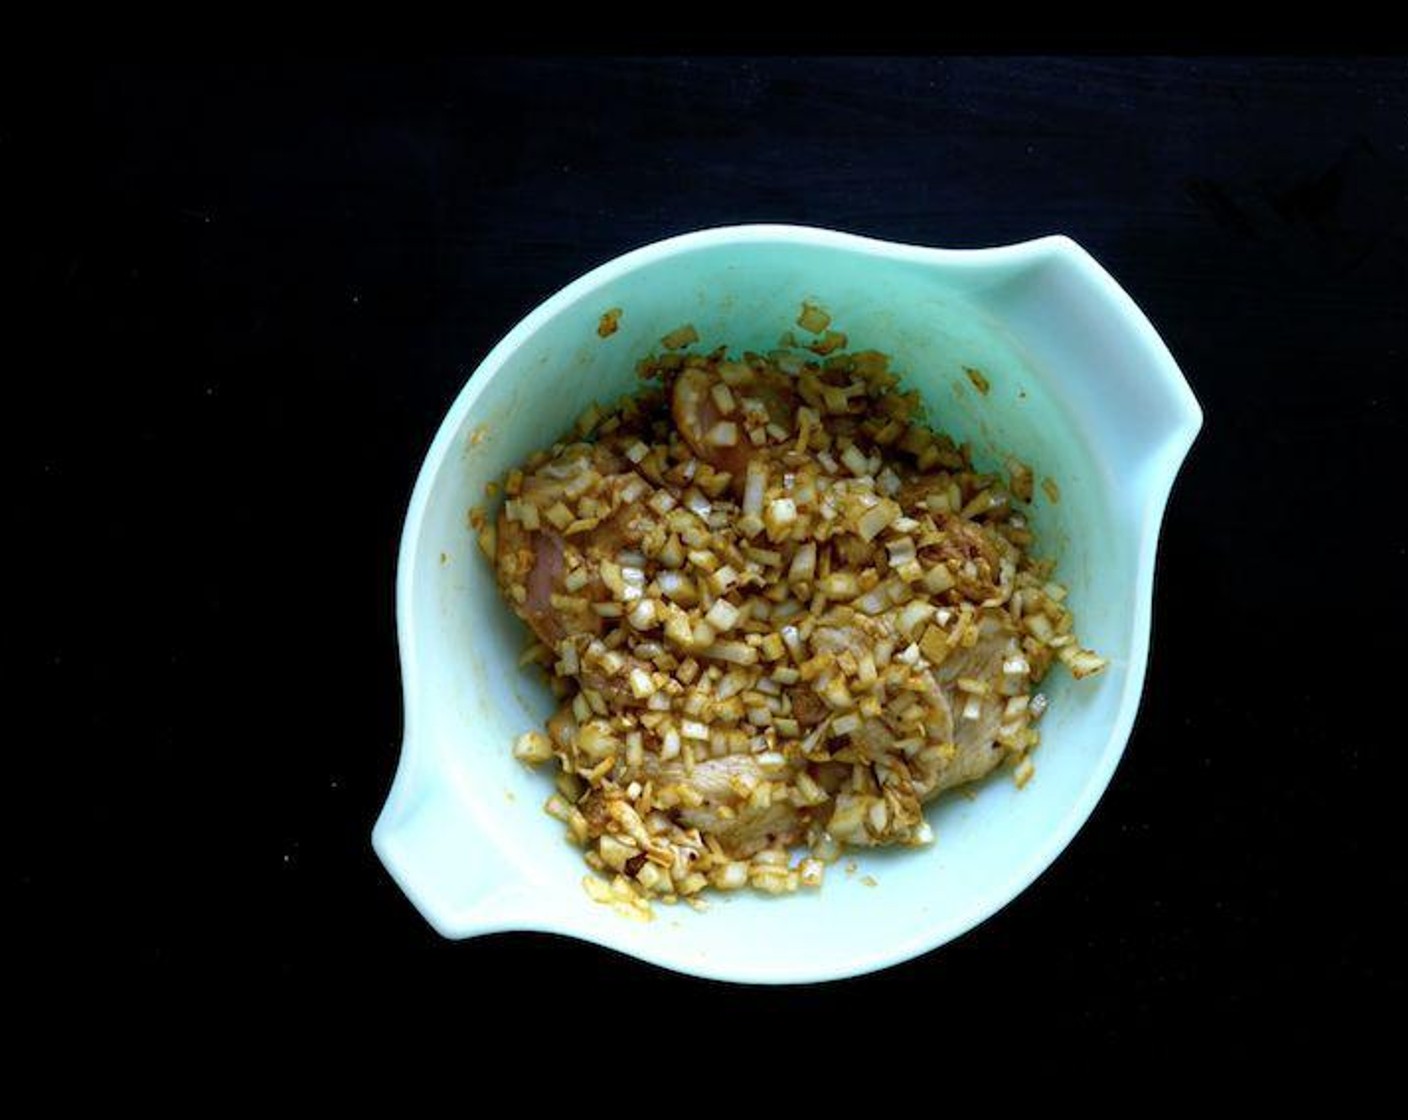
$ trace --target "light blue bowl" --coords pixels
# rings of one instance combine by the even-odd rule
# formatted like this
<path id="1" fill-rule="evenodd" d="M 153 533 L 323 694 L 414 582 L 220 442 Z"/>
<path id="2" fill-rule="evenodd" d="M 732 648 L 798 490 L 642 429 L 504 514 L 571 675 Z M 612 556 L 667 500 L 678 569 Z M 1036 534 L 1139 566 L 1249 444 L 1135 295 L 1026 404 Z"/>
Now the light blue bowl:
<path id="1" fill-rule="evenodd" d="M 887 966 L 940 946 L 1000 909 L 1051 863 L 1090 814 L 1113 774 L 1133 725 L 1147 662 L 1156 543 L 1170 487 L 1201 425 L 1200 408 L 1166 347 L 1134 302 L 1088 254 L 1064 236 L 986 250 L 941 250 L 881 242 L 831 231 L 787 226 L 742 226 L 692 233 L 627 253 L 573 282 L 530 313 L 485 359 L 454 403 L 429 450 L 409 506 L 399 560 L 397 604 L 406 711 L 405 741 L 396 780 L 372 836 L 377 854 L 417 908 L 444 936 L 457 938 L 504 930 L 544 930 L 581 938 L 684 972 L 750 983 L 836 979 Z M 1039 490 L 1032 514 L 1042 553 L 1057 556 L 1083 642 L 1111 659 L 1106 673 L 1078 683 L 1057 669 L 1043 686 L 1051 698 L 1033 780 L 1020 792 L 1003 772 L 976 786 L 976 797 L 943 797 L 928 810 L 938 841 L 926 849 L 858 854 L 853 875 L 835 865 L 821 890 L 778 899 L 741 894 L 718 896 L 706 912 L 659 905 L 653 923 L 633 923 L 589 899 L 580 886 L 586 866 L 541 805 L 552 790 L 547 770 L 530 772 L 510 757 L 512 738 L 541 724 L 553 707 L 544 684 L 515 666 L 527 632 L 503 604 L 466 521 L 490 482 L 563 433 L 587 405 L 637 390 L 634 365 L 671 329 L 692 322 L 704 348 L 771 350 L 793 325 L 803 298 L 825 307 L 855 348 L 881 349 L 926 402 L 933 425 L 973 444 L 978 465 L 999 469 L 1011 452 L 1060 485 L 1056 504 Z M 616 334 L 598 337 L 599 316 L 614 306 L 624 309 Z M 978 369 L 992 386 L 986 396 L 975 389 L 964 369 Z"/>

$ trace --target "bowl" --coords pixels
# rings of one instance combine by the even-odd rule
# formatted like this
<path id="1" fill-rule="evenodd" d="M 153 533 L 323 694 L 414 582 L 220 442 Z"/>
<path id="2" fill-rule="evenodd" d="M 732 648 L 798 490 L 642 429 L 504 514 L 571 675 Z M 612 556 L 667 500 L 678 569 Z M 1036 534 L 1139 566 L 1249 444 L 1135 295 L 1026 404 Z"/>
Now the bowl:
<path id="1" fill-rule="evenodd" d="M 373 834 L 374 849 L 404 893 L 435 929 L 450 939 L 514 930 L 545 931 L 582 939 L 685 973 L 757 984 L 820 981 L 883 968 L 941 946 L 1002 908 L 1049 866 L 1089 816 L 1115 771 L 1134 723 L 1147 662 L 1157 536 L 1170 489 L 1201 424 L 1201 410 L 1168 350 L 1128 294 L 1076 243 L 1060 235 L 988 250 L 948 250 L 896 244 L 820 229 L 755 224 L 690 233 L 628 252 L 569 284 L 528 315 L 485 358 L 452 405 L 426 456 L 407 512 L 397 574 L 397 610 L 406 728 L 398 770 Z M 1055 555 L 1085 644 L 1111 659 L 1105 673 L 1078 683 L 1057 669 L 1042 686 L 1050 698 L 1032 780 L 1019 791 L 1006 770 L 928 807 L 937 841 L 924 848 L 847 854 L 819 890 L 775 898 L 742 892 L 712 896 L 708 909 L 657 905 L 653 922 L 632 922 L 585 894 L 583 857 L 541 807 L 551 791 L 550 767 L 531 772 L 510 755 L 513 738 L 542 724 L 553 704 L 542 678 L 516 666 L 528 632 L 502 601 L 466 518 L 471 507 L 486 505 L 485 485 L 558 437 L 593 400 L 605 402 L 640 387 L 633 366 L 673 329 L 691 323 L 701 337 L 696 349 L 773 350 L 806 299 L 828 310 L 853 347 L 880 349 L 924 400 L 935 426 L 972 445 L 977 466 L 998 468 L 1012 452 L 1059 485 L 1058 501 L 1039 488 L 1032 514 L 1040 555 Z M 622 309 L 615 333 L 597 333 L 603 313 Z M 965 371 L 980 370 L 989 388 L 981 393 Z"/>

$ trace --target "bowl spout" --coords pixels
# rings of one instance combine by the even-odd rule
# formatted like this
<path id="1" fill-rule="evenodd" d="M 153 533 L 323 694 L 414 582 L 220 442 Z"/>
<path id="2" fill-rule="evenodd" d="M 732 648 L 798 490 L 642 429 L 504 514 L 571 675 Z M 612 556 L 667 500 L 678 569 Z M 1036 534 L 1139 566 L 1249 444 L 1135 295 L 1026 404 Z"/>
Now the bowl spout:
<path id="1" fill-rule="evenodd" d="M 1098 262 L 1068 237 L 1053 236 L 1029 244 L 1035 252 L 1029 272 L 991 293 L 992 307 L 1023 340 L 1043 367 L 1080 372 L 1063 380 L 1062 391 L 1067 411 L 1111 474 L 1132 486 L 1168 487 L 1202 426 L 1202 412 L 1175 360 L 1141 309 Z"/>
<path id="2" fill-rule="evenodd" d="M 534 927 L 532 895 L 519 870 L 504 860 L 502 851 L 485 842 L 486 828 L 453 785 L 415 777 L 414 760 L 420 755 L 408 741 L 403 748 L 401 769 L 372 833 L 373 849 L 394 879 L 424 917 L 441 935 L 457 939 L 505 929 Z"/>

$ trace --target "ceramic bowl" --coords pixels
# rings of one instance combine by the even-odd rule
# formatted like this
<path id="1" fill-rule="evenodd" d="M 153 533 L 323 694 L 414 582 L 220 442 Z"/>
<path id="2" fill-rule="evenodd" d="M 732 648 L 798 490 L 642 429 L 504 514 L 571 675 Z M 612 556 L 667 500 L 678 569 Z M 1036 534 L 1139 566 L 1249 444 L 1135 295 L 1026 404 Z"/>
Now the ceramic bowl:
<path id="1" fill-rule="evenodd" d="M 446 938 L 529 929 L 580 938 L 681 972 L 748 983 L 818 981 L 876 970 L 934 949 L 986 919 L 1031 883 L 1067 845 L 1112 779 L 1134 722 L 1147 664 L 1157 537 L 1170 489 L 1201 424 L 1200 408 L 1164 343 L 1128 294 L 1074 241 L 1058 236 L 987 250 L 947 250 L 888 243 L 826 230 L 783 226 L 745 226 L 693 232 L 627 253 L 571 283 L 534 310 L 483 360 L 451 407 L 427 454 L 407 512 L 399 559 L 397 605 L 406 730 L 399 768 L 373 835 L 375 851 L 416 908 Z M 978 467 L 999 468 L 1012 452 L 1059 485 L 1059 501 L 1039 489 L 1031 512 L 1042 555 L 1056 555 L 1084 643 L 1111 659 L 1106 672 L 1078 683 L 1058 668 L 1043 686 L 1050 699 L 1032 781 L 1019 791 L 1005 769 L 963 794 L 947 794 L 928 807 L 937 842 L 927 848 L 849 854 L 829 871 L 823 888 L 777 899 L 745 892 L 712 896 L 707 911 L 659 905 L 651 923 L 628 921 L 583 892 L 583 858 L 541 806 L 551 791 L 550 767 L 531 772 L 510 756 L 513 737 L 542 723 L 553 707 L 544 681 L 516 665 L 528 632 L 503 603 L 466 520 L 471 507 L 485 504 L 485 485 L 563 433 L 592 400 L 606 402 L 639 387 L 633 366 L 670 330 L 690 322 L 701 337 L 696 349 L 771 350 L 794 324 L 804 298 L 827 309 L 854 349 L 880 349 L 927 404 L 934 426 L 972 444 Z M 600 338 L 597 323 L 610 308 L 623 309 L 617 332 Z M 979 369 L 991 387 L 980 393 L 964 370 Z"/>

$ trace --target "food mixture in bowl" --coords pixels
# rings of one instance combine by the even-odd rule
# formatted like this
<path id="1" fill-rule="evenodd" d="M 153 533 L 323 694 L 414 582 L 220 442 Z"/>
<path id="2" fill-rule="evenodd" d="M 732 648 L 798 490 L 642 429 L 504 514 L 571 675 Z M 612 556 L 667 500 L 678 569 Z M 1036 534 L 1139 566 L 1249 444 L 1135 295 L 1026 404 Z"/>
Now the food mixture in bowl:
<path id="1" fill-rule="evenodd" d="M 645 917 L 649 899 L 691 898 L 710 887 L 784 893 L 820 884 L 825 867 L 847 847 L 926 844 L 932 837 L 923 806 L 942 791 L 980 778 L 1006 762 L 1025 783 L 1045 700 L 1032 689 L 1058 659 L 1078 678 L 1099 671 L 1105 661 L 1079 645 L 1050 562 L 1036 559 L 1023 504 L 1032 500 L 1033 472 L 1013 459 L 1002 476 L 975 471 L 968 449 L 925 425 L 917 393 L 901 392 L 883 354 L 839 352 L 842 337 L 828 331 L 807 353 L 685 355 L 674 350 L 642 361 L 638 372 L 653 385 L 608 410 L 589 409 L 571 438 L 535 455 L 505 479 L 503 512 L 479 534 L 507 601 L 537 638 L 524 657 L 545 667 L 561 705 L 542 731 L 522 734 L 514 753 L 530 765 L 558 759 L 557 790 L 547 803 L 594 868 L 614 880 L 587 879 L 593 896 Z M 824 324 L 805 307 L 801 325 L 820 332 Z"/>

